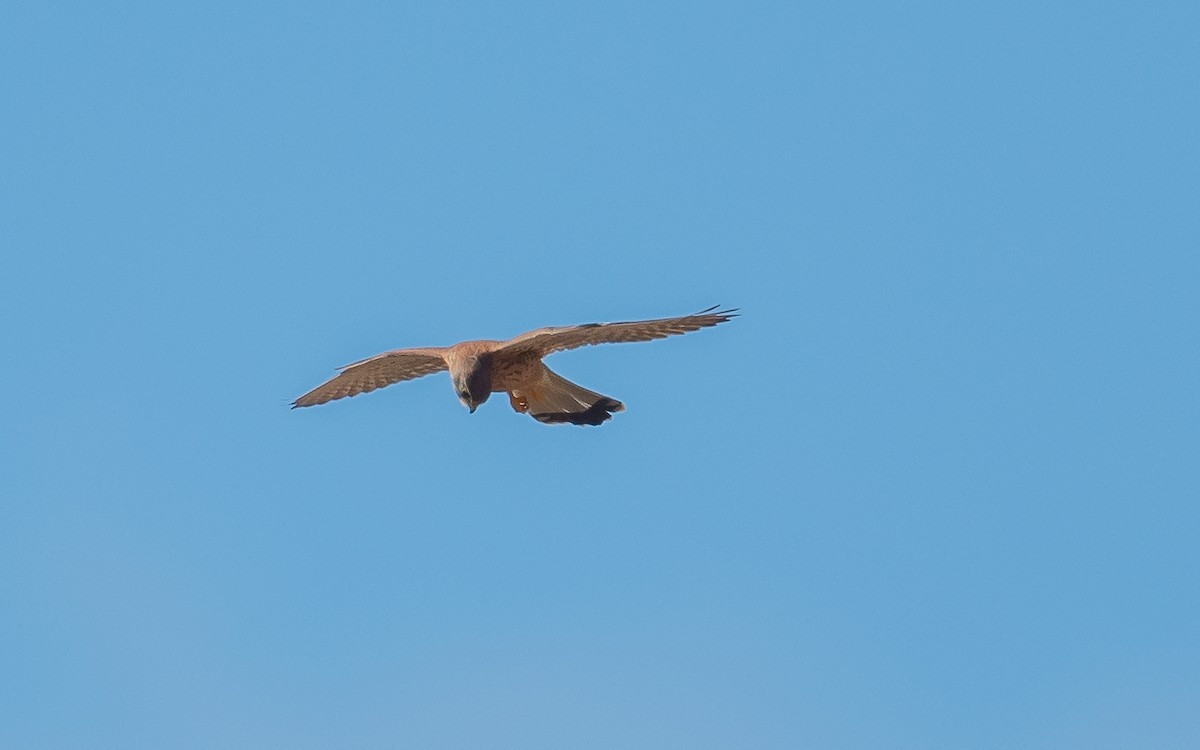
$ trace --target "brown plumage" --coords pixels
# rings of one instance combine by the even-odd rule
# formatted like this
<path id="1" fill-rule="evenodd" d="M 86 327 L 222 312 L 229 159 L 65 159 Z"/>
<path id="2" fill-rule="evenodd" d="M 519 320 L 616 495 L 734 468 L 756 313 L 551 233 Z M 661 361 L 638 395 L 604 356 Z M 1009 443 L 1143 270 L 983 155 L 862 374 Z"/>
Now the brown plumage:
<path id="1" fill-rule="evenodd" d="M 316 405 L 362 393 L 443 370 L 449 370 L 457 396 L 472 413 L 494 392 L 508 392 L 512 408 L 544 423 L 600 424 L 625 407 L 621 402 L 581 387 L 552 372 L 541 360 L 551 353 L 594 344 L 647 341 L 685 333 L 725 322 L 736 316 L 736 309 L 720 310 L 714 307 L 692 315 L 653 320 L 541 328 L 505 341 L 484 340 L 468 341 L 448 347 L 398 349 L 345 366 L 339 375 L 297 399 L 292 408 Z"/>

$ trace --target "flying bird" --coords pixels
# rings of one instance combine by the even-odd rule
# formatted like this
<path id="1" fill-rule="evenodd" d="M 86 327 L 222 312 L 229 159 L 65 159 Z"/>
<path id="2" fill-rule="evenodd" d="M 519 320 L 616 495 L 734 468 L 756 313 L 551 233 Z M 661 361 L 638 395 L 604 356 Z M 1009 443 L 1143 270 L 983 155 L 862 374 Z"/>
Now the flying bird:
<path id="1" fill-rule="evenodd" d="M 551 353 L 595 344 L 649 341 L 713 326 L 735 318 L 738 310 L 713 307 L 695 314 L 664 319 L 540 328 L 505 341 L 487 340 L 466 341 L 447 347 L 408 348 L 386 352 L 340 368 L 340 374 L 297 399 L 291 407 L 307 407 L 367 392 L 448 369 L 458 399 L 473 413 L 494 392 L 507 392 L 513 410 L 528 414 L 539 422 L 598 426 L 626 407 L 621 402 L 568 381 L 548 368 L 541 360 Z"/>

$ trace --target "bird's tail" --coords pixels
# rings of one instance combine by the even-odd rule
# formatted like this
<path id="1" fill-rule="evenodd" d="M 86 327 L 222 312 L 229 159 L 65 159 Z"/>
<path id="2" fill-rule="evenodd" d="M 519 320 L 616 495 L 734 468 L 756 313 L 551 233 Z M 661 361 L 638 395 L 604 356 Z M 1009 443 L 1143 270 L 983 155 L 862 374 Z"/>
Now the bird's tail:
<path id="1" fill-rule="evenodd" d="M 569 423 L 579 425 L 599 425 L 611 418 L 612 413 L 623 411 L 625 407 L 621 402 L 594 392 L 569 381 L 544 367 L 542 376 L 533 387 L 509 393 L 513 408 L 519 412 L 527 412 L 535 419 L 544 423 Z"/>

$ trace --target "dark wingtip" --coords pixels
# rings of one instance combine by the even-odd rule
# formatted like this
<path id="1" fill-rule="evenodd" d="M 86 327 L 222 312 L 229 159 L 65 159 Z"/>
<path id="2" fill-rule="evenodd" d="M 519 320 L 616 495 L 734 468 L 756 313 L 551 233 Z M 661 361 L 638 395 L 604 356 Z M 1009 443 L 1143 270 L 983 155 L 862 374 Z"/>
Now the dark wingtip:
<path id="1" fill-rule="evenodd" d="M 693 314 L 693 316 L 702 316 L 700 315 L 720 317 L 726 319 L 737 317 L 740 313 L 740 308 L 724 308 L 720 305 L 715 305 Z"/>

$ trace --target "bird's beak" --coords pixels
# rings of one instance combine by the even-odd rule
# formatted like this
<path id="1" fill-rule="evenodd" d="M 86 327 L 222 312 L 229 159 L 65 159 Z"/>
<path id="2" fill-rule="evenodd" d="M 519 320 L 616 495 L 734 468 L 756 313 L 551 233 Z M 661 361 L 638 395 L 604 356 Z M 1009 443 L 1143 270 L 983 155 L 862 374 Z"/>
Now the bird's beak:
<path id="1" fill-rule="evenodd" d="M 467 407 L 469 408 L 469 413 L 473 414 L 478 406 L 475 404 L 471 404 Z"/>

